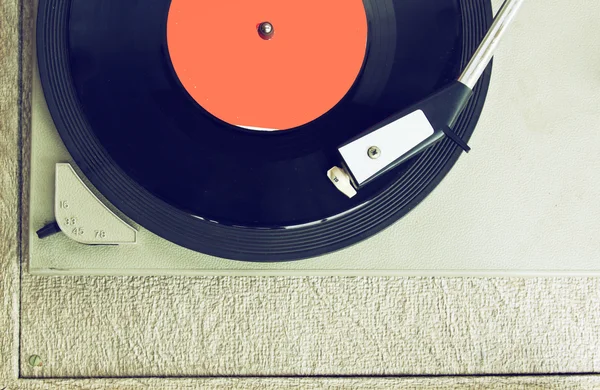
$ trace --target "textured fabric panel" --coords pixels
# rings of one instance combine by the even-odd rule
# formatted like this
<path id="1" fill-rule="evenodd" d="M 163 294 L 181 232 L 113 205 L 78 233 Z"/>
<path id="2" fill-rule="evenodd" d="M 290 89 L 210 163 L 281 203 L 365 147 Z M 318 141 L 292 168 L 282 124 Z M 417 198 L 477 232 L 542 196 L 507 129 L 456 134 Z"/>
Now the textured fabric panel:
<path id="1" fill-rule="evenodd" d="M 253 389 L 269 390 L 292 389 L 312 390 L 323 389 L 333 390 L 370 389 L 374 390 L 405 389 L 435 389 L 440 390 L 483 389 L 498 390 L 502 389 L 547 390 L 569 389 L 574 390 L 584 389 L 589 390 L 600 388 L 600 376 L 547 376 L 545 377 L 486 377 L 406 378 L 299 378 L 295 379 L 281 378 L 224 378 L 202 379 L 138 379 L 116 380 L 107 379 L 99 380 L 28 380 L 19 382 L 20 388 L 37 389 L 58 389 L 62 390 L 81 389 L 97 390 L 102 389 L 114 389 L 127 390 L 155 388 L 184 390 L 193 389 L 209 389 L 213 390 L 234 389 L 248 390 Z"/>
<path id="2" fill-rule="evenodd" d="M 0 390 L 2 386 L 2 379 L 15 377 L 18 369 L 18 358 L 15 352 L 18 350 L 19 273 L 19 228 L 20 196 L 19 191 L 21 179 L 19 168 L 21 139 L 20 135 L 21 91 L 21 80 L 19 32 L 20 7 L 17 0 L 0 1 Z"/>
<path id="3" fill-rule="evenodd" d="M 564 279 L 309 278 L 215 277 L 211 278 L 157 277 L 152 278 L 44 277 L 26 277 L 23 281 L 23 290 L 21 362 L 23 372 L 34 377 L 160 376 L 299 375 L 413 375 L 595 372 L 600 370 L 600 280 Z M 26 359 L 33 354 L 41 355 L 45 363 L 41 369 L 31 369 Z"/>

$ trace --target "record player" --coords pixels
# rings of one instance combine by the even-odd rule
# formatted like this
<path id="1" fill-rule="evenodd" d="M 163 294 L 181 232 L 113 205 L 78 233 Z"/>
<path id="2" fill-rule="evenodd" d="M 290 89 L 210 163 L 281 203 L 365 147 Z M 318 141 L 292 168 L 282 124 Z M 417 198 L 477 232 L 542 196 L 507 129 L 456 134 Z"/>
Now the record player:
<path id="1" fill-rule="evenodd" d="M 530 132 L 542 123 L 527 107 L 534 107 L 533 95 L 516 89 L 523 83 L 514 76 L 533 64 L 523 32 L 528 21 L 516 18 L 515 32 L 506 36 L 492 77 L 491 57 L 523 1 L 494 2 L 496 18 L 489 0 L 423 1 L 380 0 L 306 1 L 299 7 L 267 0 L 252 2 L 200 2 L 168 0 L 143 4 L 115 1 L 41 0 L 38 7 L 33 99 L 29 272 L 43 274 L 433 275 L 561 273 L 594 273 L 593 254 L 600 252 L 596 209 L 586 213 L 574 204 L 567 211 L 584 234 L 566 243 L 560 230 L 542 229 L 561 213 L 556 193 L 540 191 L 532 182 L 547 184 L 553 175 L 538 168 L 552 158 L 535 154 L 536 149 L 549 153 L 561 142 L 553 138 L 541 140 Z M 571 186 L 584 198 L 592 197 L 595 190 L 578 182 Z M 598 160 L 584 153 L 587 174 L 593 172 Z M 563 149 L 555 158 L 570 161 Z M 564 181 L 572 171 L 557 174 Z M 498 185 L 510 179 L 513 185 Z"/>

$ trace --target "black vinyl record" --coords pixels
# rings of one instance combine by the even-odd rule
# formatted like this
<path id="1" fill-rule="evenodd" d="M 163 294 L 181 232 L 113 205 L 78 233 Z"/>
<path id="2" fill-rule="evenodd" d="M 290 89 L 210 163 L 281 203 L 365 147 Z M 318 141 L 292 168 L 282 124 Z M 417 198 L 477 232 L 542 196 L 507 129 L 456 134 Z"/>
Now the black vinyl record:
<path id="1" fill-rule="evenodd" d="M 166 24 L 171 1 L 75 0 L 40 0 L 37 25 L 37 46 L 40 75 L 49 110 L 66 147 L 86 177 L 114 206 L 146 229 L 181 246 L 210 255 L 245 261 L 288 261 L 321 255 L 350 245 L 374 235 L 406 214 L 431 192 L 451 168 L 462 152 L 448 139 L 359 191 L 357 196 L 349 200 L 332 185 L 325 172 L 340 161 L 336 147 L 385 118 L 422 99 L 456 79 L 485 34 L 492 20 L 490 0 L 363 0 L 368 24 L 367 52 L 360 73 L 344 98 L 323 116 L 297 128 L 273 132 L 250 131 L 226 123 L 211 115 L 186 92 L 172 66 L 167 43 Z M 466 141 L 471 136 L 483 106 L 491 74 L 488 68 L 454 130 Z M 207 62 L 215 54 L 205 53 Z"/>

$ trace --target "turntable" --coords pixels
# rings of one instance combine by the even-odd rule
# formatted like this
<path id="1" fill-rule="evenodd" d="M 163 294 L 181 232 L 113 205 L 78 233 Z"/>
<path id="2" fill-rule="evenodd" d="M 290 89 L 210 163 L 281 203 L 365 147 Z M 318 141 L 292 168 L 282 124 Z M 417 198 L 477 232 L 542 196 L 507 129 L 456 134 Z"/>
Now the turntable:
<path id="1" fill-rule="evenodd" d="M 529 125 L 519 120 L 529 104 L 509 80 L 519 69 L 510 59 L 527 57 L 522 20 L 500 48 L 500 70 L 492 71 L 490 60 L 523 1 L 507 0 L 493 17 L 492 2 L 475 0 L 447 1 L 357 0 L 303 1 L 301 6 L 271 0 L 204 2 L 165 0 L 142 4 L 135 2 L 75 0 L 39 0 L 33 101 L 30 236 L 30 272 L 40 274 L 271 274 L 302 275 L 515 274 L 537 272 L 584 272 L 596 269 L 585 255 L 567 263 L 551 256 L 555 249 L 550 241 L 527 247 L 544 221 L 515 217 L 515 208 L 526 209 L 537 191 L 504 194 L 497 185 L 501 180 L 514 179 L 515 190 L 527 181 L 544 181 L 508 158 L 527 163 L 535 136 L 521 141 L 517 135 Z M 573 217 L 598 234 L 588 215 L 580 212 Z M 550 205 L 533 206 L 534 219 Z M 586 251 L 600 250 L 594 242 Z"/>

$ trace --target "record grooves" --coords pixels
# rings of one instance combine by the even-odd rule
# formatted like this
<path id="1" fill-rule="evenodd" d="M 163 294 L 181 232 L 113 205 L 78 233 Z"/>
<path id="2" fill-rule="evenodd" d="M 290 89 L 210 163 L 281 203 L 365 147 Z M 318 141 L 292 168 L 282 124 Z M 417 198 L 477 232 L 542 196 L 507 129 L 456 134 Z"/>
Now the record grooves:
<path id="1" fill-rule="evenodd" d="M 211 255 L 245 261 L 286 261 L 321 255 L 368 238 L 401 218 L 433 190 L 455 163 L 461 152 L 450 140 L 443 141 L 397 171 L 391 172 L 379 183 L 353 200 L 345 199 L 329 184 L 322 167 L 330 167 L 336 145 L 351 135 L 433 92 L 460 73 L 489 27 L 492 15 L 490 2 L 481 0 L 402 2 L 398 0 L 364 1 L 369 21 L 368 55 L 360 77 L 341 103 L 316 121 L 295 129 L 267 135 L 240 129 L 211 117 L 183 91 L 169 67 L 164 25 L 170 1 L 156 1 L 135 23 L 126 18 L 137 13 L 134 5 L 119 1 L 65 0 L 41 0 L 38 9 L 37 44 L 41 81 L 51 115 L 70 154 L 92 184 L 123 213 L 153 233 L 182 246 Z M 486 96 L 490 73 L 488 69 L 454 131 L 468 141 L 478 120 Z M 441 30 L 441 36 L 429 36 L 423 30 Z M 419 49 L 424 41 L 430 43 L 429 49 Z M 418 23 L 426 24 L 419 30 L 413 30 Z M 430 59 L 443 58 L 438 64 Z M 95 14 L 100 21 L 89 20 Z"/>

